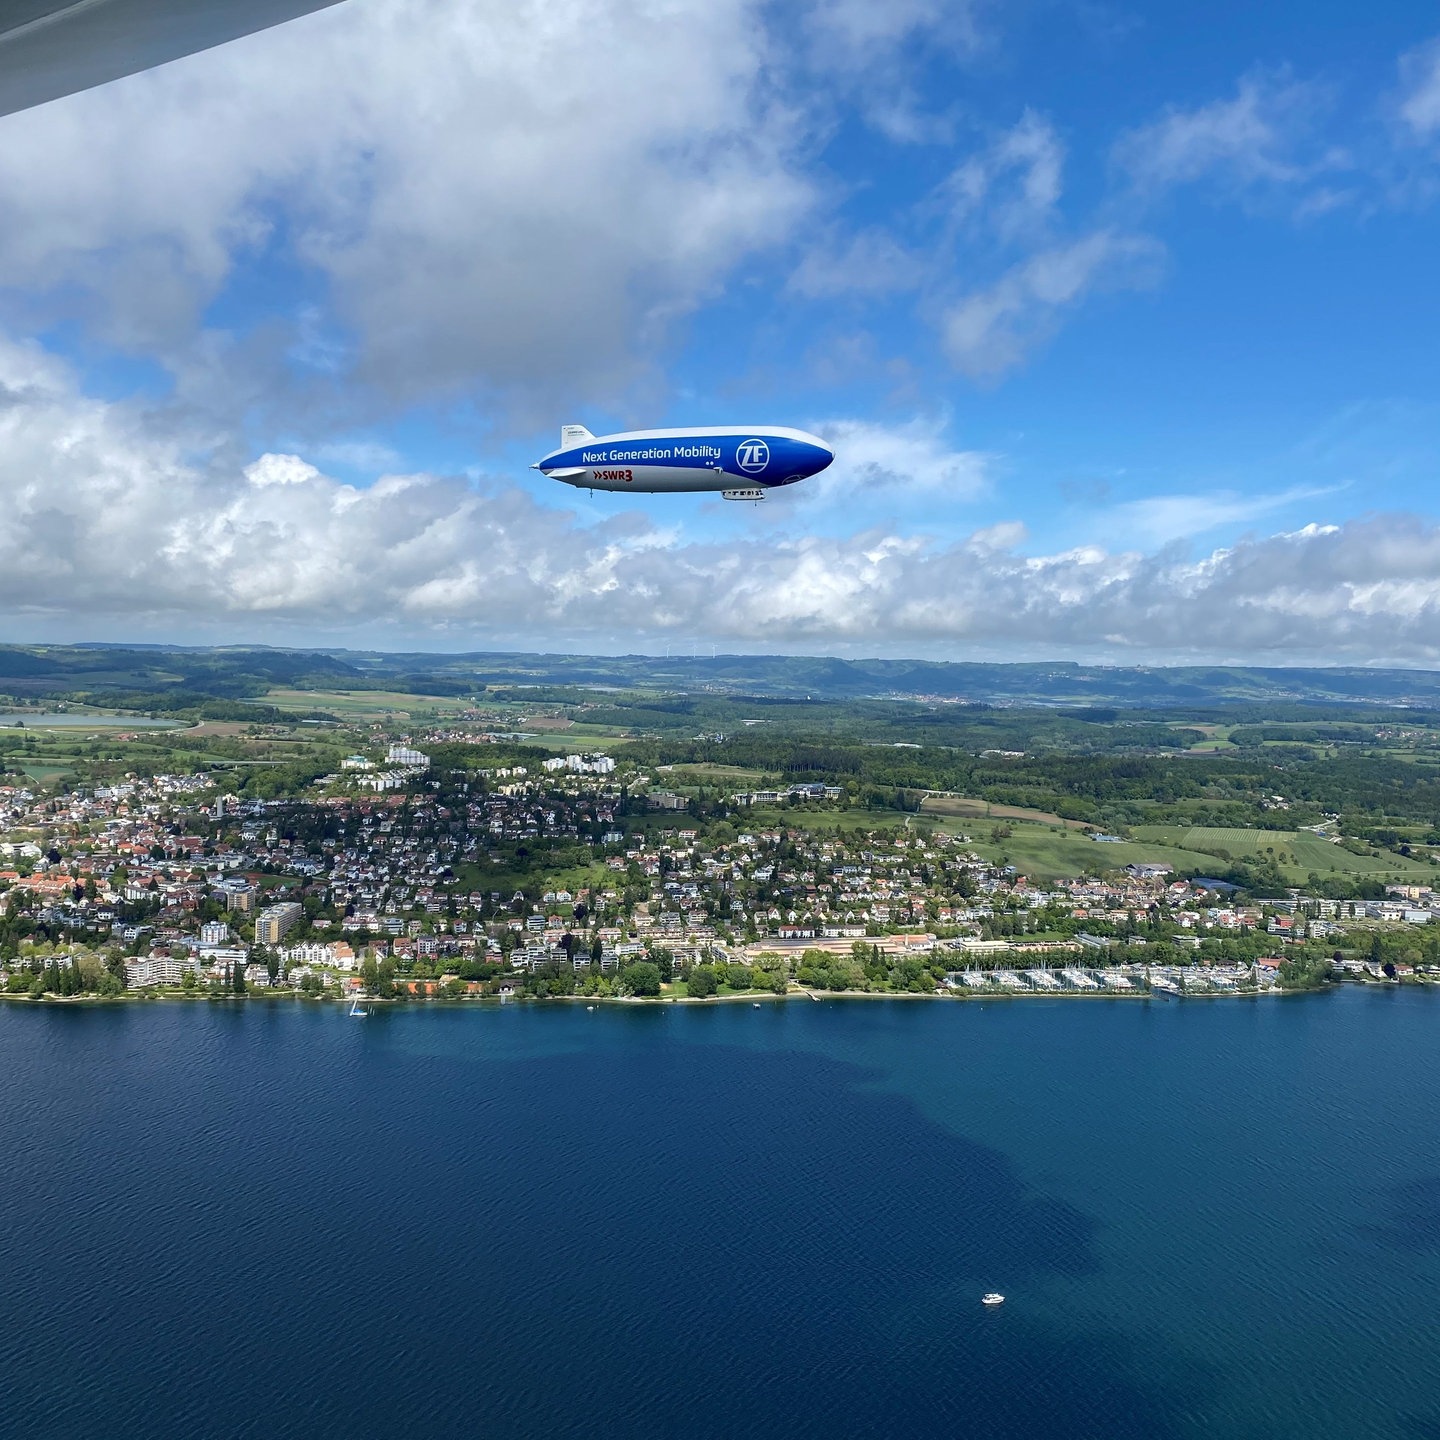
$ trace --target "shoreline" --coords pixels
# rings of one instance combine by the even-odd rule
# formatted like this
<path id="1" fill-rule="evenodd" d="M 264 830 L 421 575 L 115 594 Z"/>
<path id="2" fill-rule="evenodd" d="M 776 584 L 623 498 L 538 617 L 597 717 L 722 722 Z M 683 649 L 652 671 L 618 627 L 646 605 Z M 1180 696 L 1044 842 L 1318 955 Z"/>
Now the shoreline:
<path id="1" fill-rule="evenodd" d="M 1180 995 L 1149 989 L 1126 991 L 1035 991 L 1023 990 L 907 992 L 850 991 L 816 991 L 795 987 L 782 994 L 759 992 L 701 997 L 679 996 L 449 996 L 358 997 L 365 1007 L 419 1004 L 445 1006 L 531 1004 L 652 1006 L 779 1003 L 806 998 L 818 1004 L 826 1000 L 973 1002 L 1047 1000 L 1102 1002 L 1158 1001 L 1163 1003 L 1327 994 L 1347 987 L 1382 990 L 1435 988 L 1433 981 L 1360 981 L 1348 980 L 1306 989 L 1267 989 L 1199 992 Z M 118 996 L 83 995 L 66 996 L 0 992 L 0 1002 L 40 1006 L 103 1006 L 165 1001 L 226 1003 L 241 1002 L 295 1003 L 336 1006 L 351 1005 L 357 996 L 307 996 L 294 991 L 262 990 L 217 995 L 167 990 L 128 991 Z"/>

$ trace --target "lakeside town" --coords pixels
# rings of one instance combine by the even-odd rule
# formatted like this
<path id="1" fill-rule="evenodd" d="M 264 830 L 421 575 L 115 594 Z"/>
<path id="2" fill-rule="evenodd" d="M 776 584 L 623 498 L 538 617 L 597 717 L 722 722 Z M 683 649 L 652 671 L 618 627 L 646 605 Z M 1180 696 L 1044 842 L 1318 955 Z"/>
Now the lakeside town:
<path id="1" fill-rule="evenodd" d="M 823 817 L 842 795 L 826 784 L 731 796 L 723 818 L 689 819 L 686 800 L 606 755 L 537 755 L 530 765 L 481 761 L 440 771 L 419 744 L 456 738 L 443 732 L 349 756 L 313 797 L 237 798 L 208 774 L 136 776 L 52 793 L 10 784 L 0 794 L 0 988 L 15 999 L 283 993 L 301 997 L 688 999 L 835 993 L 887 995 L 1217 995 L 1314 988 L 1341 980 L 1382 985 L 1440 980 L 1440 895 L 1424 884 L 1387 886 L 1383 897 L 1344 901 L 1302 891 L 1246 903 L 1225 880 L 1176 876 L 1167 864 L 1131 864 L 1100 875 L 1041 883 L 978 854 L 962 830 L 749 824 L 757 806 L 787 800 Z"/>

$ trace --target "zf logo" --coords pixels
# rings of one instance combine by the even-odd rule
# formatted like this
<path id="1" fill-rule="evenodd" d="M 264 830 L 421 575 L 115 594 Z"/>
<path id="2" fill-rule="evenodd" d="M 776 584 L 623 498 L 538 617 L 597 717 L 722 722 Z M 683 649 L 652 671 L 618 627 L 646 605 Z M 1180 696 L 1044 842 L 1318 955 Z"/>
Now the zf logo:
<path id="1" fill-rule="evenodd" d="M 739 468 L 748 473 L 757 473 L 764 470 L 768 463 L 769 453 L 767 443 L 759 439 L 749 439 L 737 445 L 736 460 Z"/>

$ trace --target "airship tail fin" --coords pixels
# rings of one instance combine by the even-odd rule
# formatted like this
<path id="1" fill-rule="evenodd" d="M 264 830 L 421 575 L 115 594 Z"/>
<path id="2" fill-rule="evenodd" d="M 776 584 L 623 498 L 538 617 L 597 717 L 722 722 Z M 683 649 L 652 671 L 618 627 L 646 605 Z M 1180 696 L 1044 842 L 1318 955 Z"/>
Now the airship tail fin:
<path id="1" fill-rule="evenodd" d="M 590 431 L 582 425 L 576 424 L 569 424 L 561 426 L 561 450 L 568 449 L 583 445 L 588 442 L 593 441 L 594 437 Z"/>

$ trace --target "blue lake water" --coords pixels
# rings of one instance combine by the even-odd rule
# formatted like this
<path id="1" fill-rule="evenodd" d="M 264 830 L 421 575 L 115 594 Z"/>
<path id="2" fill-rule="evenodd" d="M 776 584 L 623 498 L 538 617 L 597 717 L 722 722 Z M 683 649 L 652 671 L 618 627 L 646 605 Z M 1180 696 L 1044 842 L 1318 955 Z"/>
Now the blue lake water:
<path id="1" fill-rule="evenodd" d="M 132 715 L 92 714 L 65 712 L 52 713 L 35 711 L 0 713 L 0 727 L 11 728 L 18 724 L 28 728 L 70 728 L 94 731 L 106 729 L 133 730 L 148 728 L 163 729 L 184 728 L 182 723 L 175 720 Z"/>
<path id="2" fill-rule="evenodd" d="M 0 1205 L 6 1236 L 0 1322 L 4 1431 L 29 1436 L 640 1436 L 1331 1437 L 1435 1440 L 1440 1428 L 1440 996 L 1349 991 L 1304 999 L 1200 1002 L 846 1003 L 694 1007 L 394 1008 L 357 1022 L 336 1008 L 279 1003 L 0 1007 Z M 997 1311 L 978 1304 L 992 1287 L 1010 1297 Z"/>

